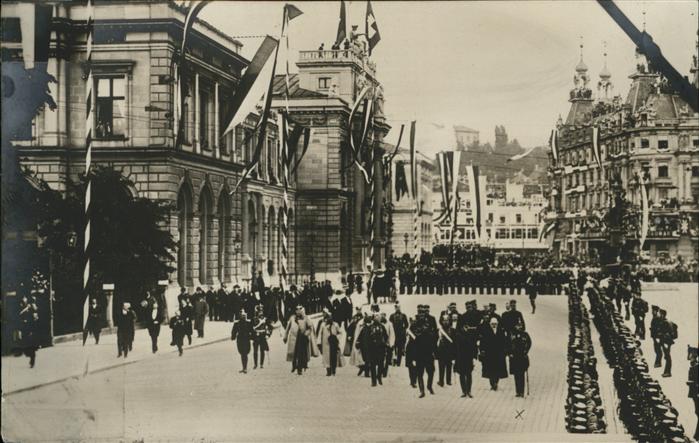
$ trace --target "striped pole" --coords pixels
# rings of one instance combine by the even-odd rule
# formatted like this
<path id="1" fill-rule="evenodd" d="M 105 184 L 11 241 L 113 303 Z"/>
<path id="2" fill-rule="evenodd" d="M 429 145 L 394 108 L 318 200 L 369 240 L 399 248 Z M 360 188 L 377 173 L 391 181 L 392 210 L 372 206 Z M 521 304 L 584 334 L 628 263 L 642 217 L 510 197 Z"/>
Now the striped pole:
<path id="1" fill-rule="evenodd" d="M 288 184 L 289 172 L 288 167 L 289 161 L 288 157 L 287 138 L 285 133 L 281 144 L 282 174 L 283 186 L 284 190 L 283 195 L 281 232 L 281 248 L 280 271 L 280 286 L 283 291 L 286 286 L 287 271 L 288 259 Z M 283 130 L 286 131 L 287 129 L 285 124 L 283 124 Z M 282 115 L 282 119 L 286 119 L 286 117 Z"/>
<path id="2" fill-rule="evenodd" d="M 85 262 L 83 276 L 83 287 L 85 298 L 85 306 L 83 312 L 84 321 L 87 318 L 89 299 L 87 288 L 90 276 L 90 257 L 88 249 L 90 244 L 91 224 L 90 217 L 91 181 L 90 177 L 91 167 L 92 143 L 92 129 L 94 122 L 94 112 L 92 104 L 93 100 L 93 88 L 94 84 L 91 66 L 93 36 L 94 8 L 92 0 L 87 0 L 87 24 L 86 57 L 87 76 L 86 85 L 86 107 L 85 142 L 86 146 L 85 169 L 86 182 L 85 201 L 85 216 L 86 222 L 84 234 L 84 248 Z"/>
<path id="3" fill-rule="evenodd" d="M 375 244 L 374 246 L 375 238 L 375 207 L 376 191 L 374 175 L 374 160 L 375 162 L 374 153 L 375 155 L 373 141 L 370 150 L 370 158 L 368 171 L 368 175 L 370 179 L 369 186 L 370 184 L 369 217 L 368 223 L 370 234 L 369 257 L 372 268 L 373 268 L 375 261 Z"/>

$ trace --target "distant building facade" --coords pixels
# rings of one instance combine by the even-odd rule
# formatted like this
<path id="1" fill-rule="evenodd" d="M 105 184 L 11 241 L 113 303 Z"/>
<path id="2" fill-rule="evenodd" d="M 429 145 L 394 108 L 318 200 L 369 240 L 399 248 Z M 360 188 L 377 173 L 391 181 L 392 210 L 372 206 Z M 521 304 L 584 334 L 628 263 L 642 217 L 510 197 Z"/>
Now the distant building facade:
<path id="1" fill-rule="evenodd" d="M 479 131 L 462 125 L 454 125 L 454 131 L 455 135 L 458 149 L 464 150 L 468 148 L 468 146 L 479 143 Z"/>
<path id="2" fill-rule="evenodd" d="M 619 175 L 628 200 L 635 206 L 640 221 L 641 193 L 641 176 L 646 178 L 650 211 L 648 235 L 641 254 L 651 258 L 680 255 L 687 259 L 698 258 L 699 222 L 699 117 L 669 86 L 662 76 L 649 68 L 644 58 L 639 58 L 636 70 L 630 77 L 631 83 L 627 97 L 612 96 L 611 74 L 605 66 L 600 74 L 596 100 L 589 86 L 588 69 L 582 59 L 576 68 L 574 89 L 569 93 L 571 106 L 567 119 L 558 121 L 557 158 L 549 151 L 551 192 L 547 220 L 557 222 L 552 245 L 557 252 L 595 255 L 597 247 L 607 239 L 599 222 L 602 215 L 609 207 L 610 192 L 609 181 L 614 176 Z M 598 127 L 600 134 L 600 167 L 593 153 L 592 127 Z M 694 82 L 699 83 L 697 76 L 697 60 L 695 55 L 692 70 Z"/>

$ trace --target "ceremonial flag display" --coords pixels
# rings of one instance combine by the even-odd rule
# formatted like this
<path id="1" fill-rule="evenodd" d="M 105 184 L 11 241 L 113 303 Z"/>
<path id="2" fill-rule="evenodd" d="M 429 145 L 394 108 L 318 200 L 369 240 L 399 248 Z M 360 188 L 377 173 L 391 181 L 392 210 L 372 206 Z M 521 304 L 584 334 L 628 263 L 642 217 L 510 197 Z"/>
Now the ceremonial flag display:
<path id="1" fill-rule="evenodd" d="M 229 120 L 229 124 L 222 134 L 222 136 L 235 129 L 235 127 L 242 123 L 249 114 L 254 111 L 273 77 L 275 61 L 269 62 L 270 55 L 278 48 L 278 41 L 270 36 L 266 36 L 261 45 L 258 49 L 242 77 L 237 90 L 230 103 Z"/>
<path id="2" fill-rule="evenodd" d="M 556 226 L 557 222 L 554 221 L 549 224 L 543 229 L 540 229 L 539 236 L 539 242 L 541 242 L 553 231 Z"/>
<path id="3" fill-rule="evenodd" d="M 337 33 L 335 44 L 336 46 L 340 46 L 346 38 L 346 11 L 345 4 L 344 0 L 341 0 L 340 10 L 340 14 Z"/>
<path id="4" fill-rule="evenodd" d="M 381 38 L 375 16 L 370 1 L 367 1 L 365 34 L 368 42 L 369 47 L 368 50 L 370 56 L 374 48 L 377 45 Z"/>
<path id="5" fill-rule="evenodd" d="M 642 217 L 640 237 L 640 250 L 642 250 L 646 239 L 649 226 L 649 212 L 648 195 L 645 182 L 644 171 L 639 174 L 639 182 L 641 193 L 642 213 Z"/>
<path id="6" fill-rule="evenodd" d="M 350 145 L 351 153 L 354 163 L 362 173 L 365 179 L 366 183 L 370 183 L 370 178 L 368 172 L 361 163 L 360 158 L 361 151 L 364 141 L 365 129 L 363 124 L 360 133 L 362 135 L 362 139 L 358 148 L 355 144 L 355 140 L 353 128 L 353 120 L 360 105 L 364 100 L 370 88 L 366 85 L 359 93 L 351 110 L 349 118 Z M 366 102 L 365 104 L 365 115 L 366 113 Z"/>
<path id="7" fill-rule="evenodd" d="M 86 65 L 88 69 L 86 83 L 86 123 L 85 128 L 86 132 L 85 141 L 86 146 L 85 169 L 86 184 L 85 199 L 85 216 L 86 222 L 84 234 L 84 247 L 85 261 L 83 275 L 84 306 L 83 309 L 83 325 L 87 319 L 89 311 L 89 298 L 87 288 L 90 277 L 90 246 L 91 224 L 90 210 L 91 190 L 91 173 L 92 139 L 92 128 L 94 124 L 93 92 L 94 82 L 91 63 L 92 59 L 94 26 L 94 6 L 92 0 L 87 0 L 87 31 L 86 54 Z"/>
<path id="8" fill-rule="evenodd" d="M 593 130 L 592 140 L 593 144 L 592 149 L 594 158 L 599 168 L 601 165 L 600 142 L 599 128 L 598 126 L 593 126 L 592 130 Z"/>
<path id="9" fill-rule="evenodd" d="M 410 128 L 410 157 L 411 179 L 411 186 L 415 203 L 415 208 L 413 220 L 413 225 L 414 235 L 413 233 L 414 250 L 417 258 L 420 252 L 419 237 L 420 230 L 419 229 L 419 217 L 422 209 L 420 204 L 419 195 L 419 180 L 417 163 L 415 141 L 416 121 L 412 120 Z"/>

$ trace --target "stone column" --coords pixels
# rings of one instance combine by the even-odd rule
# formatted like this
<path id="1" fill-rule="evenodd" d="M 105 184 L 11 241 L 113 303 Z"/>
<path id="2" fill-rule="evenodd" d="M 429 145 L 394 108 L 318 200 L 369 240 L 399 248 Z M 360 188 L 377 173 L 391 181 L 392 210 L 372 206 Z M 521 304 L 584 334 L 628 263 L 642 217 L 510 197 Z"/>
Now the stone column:
<path id="1" fill-rule="evenodd" d="M 219 83 L 215 81 L 214 88 L 214 136 L 213 145 L 215 148 L 215 158 L 221 158 L 221 152 L 220 145 L 222 142 L 220 139 L 219 114 Z"/>

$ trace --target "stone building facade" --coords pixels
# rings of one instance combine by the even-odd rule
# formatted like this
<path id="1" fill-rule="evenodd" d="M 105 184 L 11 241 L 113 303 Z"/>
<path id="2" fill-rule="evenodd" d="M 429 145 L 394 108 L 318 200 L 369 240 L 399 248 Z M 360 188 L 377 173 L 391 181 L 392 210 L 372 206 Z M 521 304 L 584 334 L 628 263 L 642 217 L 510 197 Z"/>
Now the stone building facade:
<path id="1" fill-rule="evenodd" d="M 609 180 L 615 176 L 619 176 L 627 198 L 637 208 L 637 219 L 640 219 L 641 193 L 640 177 L 646 178 L 650 211 L 648 236 L 641 255 L 652 258 L 683 256 L 687 259 L 697 258 L 699 229 L 699 114 L 693 111 L 646 62 L 645 58 L 640 57 L 635 72 L 630 75 L 631 83 L 627 97 L 612 96 L 611 73 L 604 67 L 600 74 L 595 98 L 589 86 L 588 66 L 581 60 L 576 68 L 574 89 L 570 93 L 571 108 L 566 120 L 558 119 L 557 158 L 549 152 L 549 175 L 552 186 L 547 220 L 557 222 L 553 246 L 557 252 L 590 254 L 594 256 L 598 245 L 607 239 L 600 225 L 601 217 L 609 207 L 610 191 Z M 600 166 L 597 162 L 593 150 L 593 127 L 600 128 Z M 698 84 L 696 55 L 692 67 L 693 81 Z"/>
<path id="2" fill-rule="evenodd" d="M 256 173 L 231 195 L 245 163 L 252 157 L 256 136 L 243 143 L 256 124 L 259 116 L 252 114 L 232 133 L 222 136 L 229 104 L 248 61 L 240 55 L 241 43 L 201 20 L 195 22 L 188 44 L 186 86 L 188 93 L 184 109 L 184 144 L 175 148 L 173 125 L 174 83 L 173 55 L 180 47 L 185 11 L 172 1 L 142 2 L 111 1 L 97 3 L 94 9 L 94 36 L 91 68 L 95 81 L 92 163 L 116 168 L 132 181 L 134 195 L 170 202 L 174 208 L 168 227 L 179 244 L 174 272 L 170 277 L 169 293 L 177 292 L 180 286 L 190 288 L 227 283 L 247 284 L 254 270 L 263 271 L 266 284 L 277 284 L 281 239 L 280 211 L 283 192 L 279 178 L 279 138 L 276 114 L 268 128 L 261 161 Z M 50 87 L 58 106 L 56 110 L 44 109 L 33 121 L 30 139 L 15 142 L 22 162 L 55 189 L 65 189 L 66 180 L 85 172 L 86 77 L 85 73 L 86 35 L 85 28 L 86 6 L 78 2 L 56 2 L 52 22 L 51 58 L 47 69 L 58 81 Z M 294 269 L 294 204 L 290 210 L 290 269 Z M 13 4 L 3 5 L 3 20 L 13 17 Z M 3 53 L 21 50 L 3 42 Z M 295 188 L 291 186 L 290 201 L 295 201 Z"/>
<path id="3" fill-rule="evenodd" d="M 312 128 L 307 152 L 296 172 L 296 217 L 295 232 L 296 252 L 291 270 L 301 275 L 314 274 L 316 278 L 339 282 L 341 276 L 349 272 L 358 273 L 383 267 L 390 244 L 387 230 L 390 207 L 390 191 L 382 186 L 384 174 L 382 160 L 385 153 L 383 139 L 390 129 L 384 117 L 382 86 L 377 79 L 375 65 L 356 44 L 349 49 L 300 51 L 297 63 L 298 73 L 290 75 L 287 95 L 285 76 L 281 75 L 275 79 L 275 94 L 273 104 L 274 109 L 288 109 L 292 119 Z M 371 189 L 353 163 L 350 151 L 350 130 L 354 131 L 356 141 L 360 139 L 359 126 L 363 118 L 362 107 L 355 118 L 353 127 L 349 128 L 349 117 L 354 101 L 364 86 L 371 86 L 370 99 L 374 101 L 374 118 L 368 134 L 365 152 L 368 157 L 373 150 L 374 208 L 373 237 L 370 231 L 369 216 Z"/>

